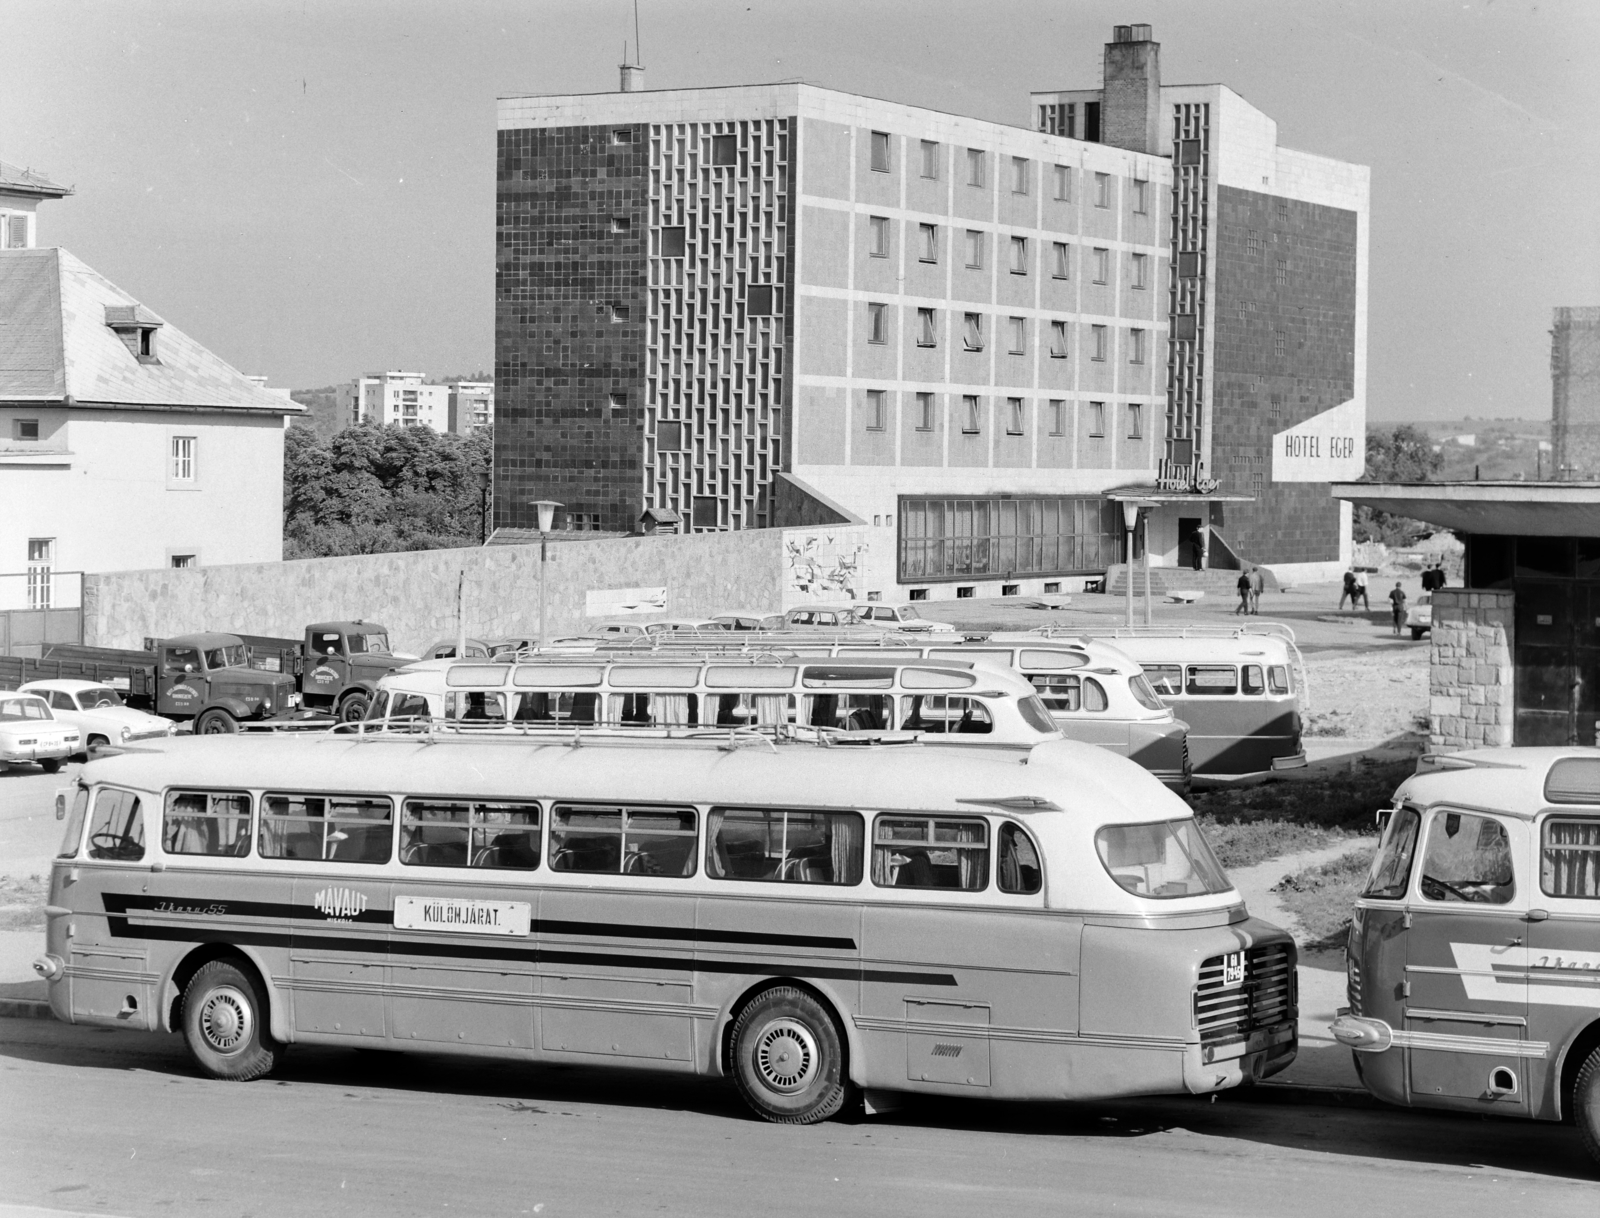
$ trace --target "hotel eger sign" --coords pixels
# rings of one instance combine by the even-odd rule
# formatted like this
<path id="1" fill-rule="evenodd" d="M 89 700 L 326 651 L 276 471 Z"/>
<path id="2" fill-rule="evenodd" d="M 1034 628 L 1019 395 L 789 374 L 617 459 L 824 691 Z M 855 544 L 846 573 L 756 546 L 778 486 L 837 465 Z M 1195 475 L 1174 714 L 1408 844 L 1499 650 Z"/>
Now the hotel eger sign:
<path id="1" fill-rule="evenodd" d="M 1271 482 L 1313 482 L 1354 481 L 1364 473 L 1365 417 L 1364 404 L 1355 398 L 1274 435 L 1272 441 Z"/>

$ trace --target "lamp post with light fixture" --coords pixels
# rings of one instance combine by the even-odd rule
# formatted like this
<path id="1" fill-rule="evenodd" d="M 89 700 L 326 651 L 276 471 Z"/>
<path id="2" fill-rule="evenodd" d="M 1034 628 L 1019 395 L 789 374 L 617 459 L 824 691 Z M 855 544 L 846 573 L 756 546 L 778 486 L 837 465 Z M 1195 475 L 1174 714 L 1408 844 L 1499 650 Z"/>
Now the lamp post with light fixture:
<path id="1" fill-rule="evenodd" d="M 559 501 L 540 500 L 533 503 L 537 513 L 538 530 L 540 535 L 539 607 L 539 625 L 538 646 L 542 648 L 547 645 L 546 618 L 547 537 L 552 528 L 555 511 L 563 506 Z"/>
<path id="2" fill-rule="evenodd" d="M 1145 579 L 1144 625 L 1151 625 L 1152 612 L 1148 539 L 1148 511 L 1158 505 L 1152 502 L 1132 500 L 1123 500 L 1121 504 L 1126 536 L 1126 625 L 1131 628 L 1134 624 L 1134 551 L 1136 534 L 1142 520 L 1145 533 L 1145 542 L 1142 567 Z"/>

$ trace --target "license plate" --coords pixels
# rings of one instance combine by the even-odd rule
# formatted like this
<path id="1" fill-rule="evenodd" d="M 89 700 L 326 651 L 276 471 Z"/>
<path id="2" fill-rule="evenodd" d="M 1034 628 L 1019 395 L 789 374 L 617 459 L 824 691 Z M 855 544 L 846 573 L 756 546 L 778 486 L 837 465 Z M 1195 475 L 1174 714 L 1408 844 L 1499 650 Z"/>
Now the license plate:
<path id="1" fill-rule="evenodd" d="M 1227 986 L 1241 985 L 1245 982 L 1246 968 L 1246 958 L 1244 952 L 1226 954 L 1223 958 L 1223 970 L 1222 985 Z"/>

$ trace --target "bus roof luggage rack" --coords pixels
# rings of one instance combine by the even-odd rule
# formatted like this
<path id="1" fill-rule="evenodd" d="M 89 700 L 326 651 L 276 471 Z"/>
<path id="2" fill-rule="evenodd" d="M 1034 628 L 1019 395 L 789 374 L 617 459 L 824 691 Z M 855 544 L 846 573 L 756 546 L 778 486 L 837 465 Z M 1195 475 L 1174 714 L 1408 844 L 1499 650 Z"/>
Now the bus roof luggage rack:
<path id="1" fill-rule="evenodd" d="M 756 725 L 728 728 L 688 725 L 669 725 L 479 722 L 445 721 L 419 716 L 339 724 L 334 731 L 363 741 L 413 739 L 426 743 L 466 739 L 507 745 L 532 742 L 565 743 L 576 747 L 599 742 L 632 742 L 662 740 L 710 744 L 729 751 L 754 745 L 809 744 L 821 747 L 922 744 L 923 733 L 885 730 L 853 730 L 792 724 Z"/>

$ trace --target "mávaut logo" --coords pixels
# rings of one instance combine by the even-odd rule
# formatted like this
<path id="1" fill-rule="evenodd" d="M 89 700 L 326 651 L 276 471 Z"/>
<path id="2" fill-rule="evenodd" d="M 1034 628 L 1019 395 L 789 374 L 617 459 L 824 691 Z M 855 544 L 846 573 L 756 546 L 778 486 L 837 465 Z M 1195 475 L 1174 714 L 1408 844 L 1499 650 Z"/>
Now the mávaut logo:
<path id="1" fill-rule="evenodd" d="M 340 887 L 331 887 L 322 890 L 315 894 L 313 902 L 315 908 L 333 921 L 348 922 L 359 916 L 367 908 L 367 898 L 365 894 L 352 889 Z"/>

